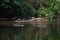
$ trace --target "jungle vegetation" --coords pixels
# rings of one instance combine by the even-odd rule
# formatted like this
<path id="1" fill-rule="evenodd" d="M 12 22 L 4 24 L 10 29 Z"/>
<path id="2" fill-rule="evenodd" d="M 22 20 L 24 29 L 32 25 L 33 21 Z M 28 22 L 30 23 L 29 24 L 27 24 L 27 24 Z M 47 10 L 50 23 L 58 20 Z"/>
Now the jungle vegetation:
<path id="1" fill-rule="evenodd" d="M 60 4 L 59 6 L 60 2 L 59 0 L 0 0 L 0 20 L 1 18 L 10 19 L 18 19 L 16 18 L 24 19 L 28 19 L 32 17 L 46 17 L 50 19 L 52 18 L 56 18 L 56 16 L 58 13 L 59 10 L 60 12 Z"/>

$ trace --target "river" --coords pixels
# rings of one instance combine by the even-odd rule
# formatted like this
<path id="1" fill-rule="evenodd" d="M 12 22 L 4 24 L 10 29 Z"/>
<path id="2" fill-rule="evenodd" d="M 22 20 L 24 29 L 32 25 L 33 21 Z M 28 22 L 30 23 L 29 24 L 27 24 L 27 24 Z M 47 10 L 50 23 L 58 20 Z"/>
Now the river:
<path id="1" fill-rule="evenodd" d="M 20 22 L 20 24 L 19 22 L 20 26 L 3 26 L 5 27 L 1 26 L 0 27 L 0 40 L 51 40 L 53 38 L 50 38 L 50 32 L 48 28 L 48 24 L 46 23 L 33 22 Z M 22 25 L 24 26 L 21 26 Z"/>

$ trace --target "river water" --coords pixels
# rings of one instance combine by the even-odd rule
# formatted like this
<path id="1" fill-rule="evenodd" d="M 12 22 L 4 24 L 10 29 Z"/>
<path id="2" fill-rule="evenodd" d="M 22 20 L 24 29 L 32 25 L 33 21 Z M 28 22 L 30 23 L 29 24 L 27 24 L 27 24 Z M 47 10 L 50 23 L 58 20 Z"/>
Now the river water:
<path id="1" fill-rule="evenodd" d="M 37 22 L 33 23 L 34 22 L 30 23 L 25 23 L 27 22 L 19 24 L 24 26 L 14 26 L 8 27 L 10 26 L 5 27 L 1 27 L 0 30 L 0 40 L 49 40 L 49 36 L 50 34 L 48 28 L 48 26 L 45 22 L 44 24 L 40 23 L 35 23 Z"/>

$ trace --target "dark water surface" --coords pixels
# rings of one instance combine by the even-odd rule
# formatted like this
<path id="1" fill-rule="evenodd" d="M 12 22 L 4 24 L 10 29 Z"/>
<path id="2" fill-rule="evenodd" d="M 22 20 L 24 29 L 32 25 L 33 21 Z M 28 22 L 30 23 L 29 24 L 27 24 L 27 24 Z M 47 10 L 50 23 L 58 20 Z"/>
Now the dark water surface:
<path id="1" fill-rule="evenodd" d="M 1 26 L 0 29 L 0 40 L 55 40 L 52 38 L 50 38 L 49 34 L 50 36 L 50 31 L 49 31 L 47 26 L 46 25 L 44 26 L 45 25 L 36 24 L 32 23 L 34 24 L 30 23 L 24 23 L 23 26 L 24 24 L 23 28 L 22 26 L 17 27 L 16 25 L 15 27 L 13 26 L 9 27 L 11 26 L 4 26 L 6 27 Z"/>

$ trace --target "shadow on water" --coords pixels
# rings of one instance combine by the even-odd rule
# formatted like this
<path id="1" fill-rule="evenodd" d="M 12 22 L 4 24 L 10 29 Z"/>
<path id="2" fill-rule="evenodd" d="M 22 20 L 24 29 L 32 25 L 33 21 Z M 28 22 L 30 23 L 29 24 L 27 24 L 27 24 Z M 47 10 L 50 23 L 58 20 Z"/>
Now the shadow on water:
<path id="1" fill-rule="evenodd" d="M 10 27 L 6 26 L 8 27 L 2 27 L 1 25 L 0 30 L 0 40 L 48 40 L 49 35 L 48 37 L 49 33 L 48 35 L 48 28 L 40 28 L 43 26 L 39 27 L 38 28 L 38 24 L 30 23 L 23 23 L 24 26 L 22 28 L 21 26 L 17 27 L 12 26 Z M 39 23 L 39 25 L 40 25 L 40 24 Z"/>

